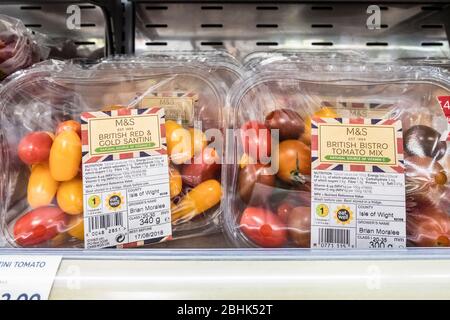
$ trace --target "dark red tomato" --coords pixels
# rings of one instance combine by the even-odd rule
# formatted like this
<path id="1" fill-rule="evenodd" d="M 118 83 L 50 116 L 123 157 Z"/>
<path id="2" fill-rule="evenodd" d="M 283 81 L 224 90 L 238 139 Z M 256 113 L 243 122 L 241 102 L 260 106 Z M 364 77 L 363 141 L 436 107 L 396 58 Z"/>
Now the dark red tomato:
<path id="1" fill-rule="evenodd" d="M 282 202 L 277 208 L 277 214 L 283 222 L 287 222 L 289 214 L 293 208 L 293 207 L 290 203 L 286 202 Z"/>
<path id="2" fill-rule="evenodd" d="M 44 132 L 31 132 L 22 138 L 18 146 L 18 155 L 21 160 L 25 163 L 29 165 L 40 163 L 48 161 L 51 147 L 53 143 L 53 139 L 48 133 Z"/>
<path id="3" fill-rule="evenodd" d="M 269 129 L 262 123 L 255 121 L 249 121 L 244 124 L 241 128 L 241 139 L 244 150 L 245 153 L 253 159 L 260 160 L 265 157 L 269 157 L 271 154 L 271 133 Z"/>
<path id="4" fill-rule="evenodd" d="M 268 210 L 256 207 L 247 207 L 242 214 L 240 221 L 240 228 L 245 235 L 256 244 L 263 247 L 281 247 L 287 242 L 287 233 L 286 226 L 277 215 Z"/>
<path id="5" fill-rule="evenodd" d="M 447 145 L 446 141 L 440 141 L 441 135 L 439 132 L 432 128 L 424 125 L 417 125 L 413 126 L 406 131 L 404 135 L 404 149 L 406 154 L 410 156 L 429 157 L 438 160 L 442 158 L 445 154 L 447 149 Z"/>
<path id="6" fill-rule="evenodd" d="M 299 247 L 306 248 L 310 248 L 311 224 L 311 207 L 296 207 L 290 211 L 287 221 L 288 228 L 290 237 L 295 244 Z"/>
<path id="7" fill-rule="evenodd" d="M 265 125 L 270 129 L 279 129 L 279 134 L 280 140 L 291 139 L 297 139 L 304 133 L 305 129 L 305 125 L 303 120 L 298 113 L 293 110 L 284 108 L 285 109 L 278 109 L 271 112 L 267 115 L 265 121 Z"/>
<path id="8" fill-rule="evenodd" d="M 190 164 L 184 164 L 181 171 L 182 179 L 183 183 L 189 186 L 194 187 L 202 182 L 207 180 L 216 178 L 216 177 L 220 171 L 221 166 L 220 162 L 220 158 L 215 149 L 208 147 L 203 149 L 201 153 L 196 156 L 192 159 Z"/>
<path id="9" fill-rule="evenodd" d="M 441 246 L 450 247 L 450 217 L 444 212 L 433 206 L 422 207 L 423 206 L 407 215 L 407 236 L 409 241 L 415 245 L 421 247 L 432 247 Z"/>
<path id="10" fill-rule="evenodd" d="M 272 174 L 270 166 L 266 166 L 259 164 L 250 164 L 241 169 L 238 178 L 238 192 L 242 200 L 247 203 L 258 204 L 261 202 L 267 202 L 269 197 L 273 191 L 270 187 L 274 187 L 276 179 L 274 174 Z M 264 188 L 260 187 L 262 185 L 270 188 Z"/>
<path id="11" fill-rule="evenodd" d="M 22 246 L 31 246 L 36 245 L 51 239 L 60 233 L 65 231 L 69 222 L 68 217 L 60 208 L 53 206 L 47 206 L 45 207 L 41 207 L 28 212 L 17 220 L 14 226 L 14 236 L 17 243 Z"/>

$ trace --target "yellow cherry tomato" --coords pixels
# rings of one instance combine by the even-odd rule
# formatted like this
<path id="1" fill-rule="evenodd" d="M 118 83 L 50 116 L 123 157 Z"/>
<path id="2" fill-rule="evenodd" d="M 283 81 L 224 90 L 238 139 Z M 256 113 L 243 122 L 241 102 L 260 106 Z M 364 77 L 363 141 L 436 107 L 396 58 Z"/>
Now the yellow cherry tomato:
<path id="1" fill-rule="evenodd" d="M 170 181 L 169 179 L 170 191 L 170 197 L 172 198 L 178 195 L 182 190 L 182 178 L 179 171 L 171 165 L 169 168 L 169 175 Z"/>
<path id="2" fill-rule="evenodd" d="M 57 201 L 58 205 L 65 213 L 73 215 L 77 215 L 83 213 L 83 194 L 82 179 L 77 177 L 69 181 L 63 182 L 60 185 L 57 192 Z"/>
<path id="3" fill-rule="evenodd" d="M 84 239 L 84 222 L 83 215 L 72 216 L 69 222 L 69 227 L 67 233 L 71 236 L 79 240 L 83 241 Z"/>
<path id="4" fill-rule="evenodd" d="M 76 132 L 72 130 L 64 131 L 57 135 L 53 143 L 50 153 L 49 163 L 51 174 L 56 181 L 68 181 L 77 176 L 81 161 L 82 154 L 80 138 Z"/>
<path id="5" fill-rule="evenodd" d="M 166 132 L 166 137 L 168 153 L 172 162 L 176 164 L 181 164 L 192 158 L 193 154 L 192 153 L 191 139 L 191 135 L 187 129 L 185 129 L 180 125 L 174 121 L 170 120 L 165 122 Z"/>
<path id="6" fill-rule="evenodd" d="M 189 131 L 191 136 L 191 140 L 192 154 L 196 155 L 202 152 L 202 150 L 206 147 L 207 143 L 206 136 L 201 130 L 194 128 L 190 128 Z"/>
<path id="7" fill-rule="evenodd" d="M 29 205 L 33 208 L 49 205 L 52 201 L 56 193 L 58 186 L 58 182 L 54 180 L 50 172 L 49 167 L 47 163 L 42 163 L 33 165 L 31 173 L 29 180 L 27 191 L 27 198 Z"/>
<path id="8" fill-rule="evenodd" d="M 322 108 L 313 113 L 313 117 L 330 118 L 334 118 L 339 117 L 335 110 L 332 108 L 326 107 L 322 107 Z M 305 128 L 304 132 L 300 138 L 300 140 L 304 143 L 308 145 L 310 145 L 311 141 L 311 117 L 307 116 L 305 120 Z"/>
<path id="9" fill-rule="evenodd" d="M 211 179 L 203 182 L 198 185 L 189 192 L 186 195 L 178 204 L 172 206 L 172 222 L 175 222 L 180 219 L 189 220 L 211 208 L 220 203 L 222 192 L 221 185 L 217 180 Z"/>

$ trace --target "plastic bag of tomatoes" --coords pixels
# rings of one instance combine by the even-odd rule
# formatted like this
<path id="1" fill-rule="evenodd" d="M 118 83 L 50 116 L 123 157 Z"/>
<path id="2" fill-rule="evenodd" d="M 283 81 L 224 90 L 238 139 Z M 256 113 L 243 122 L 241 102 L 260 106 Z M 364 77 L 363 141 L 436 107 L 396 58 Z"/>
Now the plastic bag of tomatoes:
<path id="1" fill-rule="evenodd" d="M 106 111 L 127 108 L 138 108 L 145 97 L 168 97 L 172 95 L 195 97 L 192 108 L 185 118 L 177 118 L 178 112 L 166 112 L 165 130 L 169 163 L 172 233 L 172 239 L 205 235 L 219 230 L 220 203 L 222 194 L 221 183 L 221 167 L 223 151 L 218 143 L 211 145 L 211 137 L 207 132 L 222 132 L 224 127 L 223 118 L 225 98 L 228 86 L 218 74 L 212 74 L 209 68 L 193 61 L 160 60 L 152 58 L 133 58 L 121 57 L 103 60 L 96 64 L 82 65 L 70 62 L 52 61 L 41 63 L 7 80 L 0 92 L 0 198 L 0 220 L 3 233 L 9 245 L 24 247 L 83 247 L 84 232 L 80 126 L 80 114 L 85 111 Z"/>
<path id="2" fill-rule="evenodd" d="M 271 58 L 271 53 L 257 56 L 257 61 L 247 63 L 253 69 L 240 84 L 233 87 L 228 102 L 234 111 L 230 121 L 235 133 L 227 142 L 227 172 L 224 176 L 223 184 L 226 191 L 224 226 L 229 238 L 239 247 L 288 247 L 311 248 L 311 121 L 312 117 L 329 118 L 375 118 L 400 120 L 402 125 L 405 172 L 406 216 L 406 245 L 422 247 L 450 246 L 450 219 L 449 192 L 450 156 L 447 146 L 447 120 L 443 112 L 439 99 L 450 96 L 450 76 L 448 72 L 436 67 L 413 66 L 390 64 L 372 64 L 324 59 L 315 59 L 313 63 L 306 63 L 304 58 L 298 59 L 291 56 L 280 60 L 280 53 Z"/>
<path id="3" fill-rule="evenodd" d="M 43 60 L 48 56 L 49 49 L 42 45 L 32 33 L 23 24 L 20 20 L 4 15 L 0 15 L 0 81 L 7 76 L 18 70 L 26 68 L 33 64 Z"/>

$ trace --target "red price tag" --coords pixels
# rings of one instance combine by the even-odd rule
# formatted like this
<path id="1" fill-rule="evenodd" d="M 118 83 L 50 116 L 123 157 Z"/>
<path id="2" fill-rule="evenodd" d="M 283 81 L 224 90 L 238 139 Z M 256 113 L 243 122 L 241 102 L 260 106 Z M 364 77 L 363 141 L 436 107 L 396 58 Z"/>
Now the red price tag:
<path id="1" fill-rule="evenodd" d="M 437 98 L 442 109 L 445 115 L 450 127 L 450 96 L 438 96 Z M 447 141 L 450 141 L 450 133 L 448 130 L 447 133 Z"/>

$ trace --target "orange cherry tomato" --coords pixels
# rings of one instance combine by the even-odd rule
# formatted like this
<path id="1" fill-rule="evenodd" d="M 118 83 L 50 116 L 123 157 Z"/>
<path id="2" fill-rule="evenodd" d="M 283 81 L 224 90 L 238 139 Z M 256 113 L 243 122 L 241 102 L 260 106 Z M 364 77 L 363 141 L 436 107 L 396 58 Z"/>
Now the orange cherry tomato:
<path id="1" fill-rule="evenodd" d="M 206 147 L 207 143 L 206 136 L 201 130 L 194 128 L 189 128 L 189 132 L 191 136 L 191 141 L 192 153 L 194 156 L 202 152 L 202 150 Z"/>
<path id="2" fill-rule="evenodd" d="M 81 178 L 77 177 L 69 181 L 62 182 L 59 187 L 57 193 L 57 201 L 58 205 L 62 210 L 68 214 L 75 215 L 81 214 L 83 211 L 83 187 Z"/>
<path id="3" fill-rule="evenodd" d="M 34 165 L 29 179 L 27 190 L 27 198 L 29 205 L 33 208 L 49 205 L 53 200 L 57 190 L 58 186 L 58 182 L 54 180 L 50 172 L 49 167 L 47 163 L 43 163 Z"/>
<path id="4" fill-rule="evenodd" d="M 61 132 L 56 138 L 50 151 L 49 165 L 52 176 L 56 181 L 68 181 L 74 178 L 78 174 L 82 155 L 80 138 L 76 132 L 71 130 Z"/>
<path id="5" fill-rule="evenodd" d="M 313 113 L 313 117 L 330 118 L 334 118 L 339 117 L 335 110 L 332 108 L 327 107 L 323 107 L 317 111 Z M 305 128 L 304 132 L 300 138 L 301 139 L 299 140 L 308 145 L 311 143 L 311 117 L 307 116 L 305 120 Z"/>
<path id="6" fill-rule="evenodd" d="M 58 126 L 56 130 L 56 135 L 58 135 L 62 132 L 67 130 L 71 130 L 75 131 L 81 138 L 81 124 L 78 122 L 74 120 L 66 120 L 68 121 L 61 122 Z"/>
<path id="7" fill-rule="evenodd" d="M 173 198 L 182 192 L 182 178 L 179 171 L 171 165 L 169 168 L 169 179 L 170 193 L 170 197 Z"/>
<path id="8" fill-rule="evenodd" d="M 172 207 L 172 222 L 175 222 L 180 219 L 191 219 L 213 207 L 219 203 L 221 198 L 222 193 L 221 184 L 216 180 L 212 179 L 203 182 L 198 185 L 189 192 L 186 195 L 178 204 Z"/>
<path id="9" fill-rule="evenodd" d="M 75 215 L 77 216 L 72 216 L 70 219 L 67 233 L 71 236 L 79 240 L 83 241 L 84 239 L 84 222 L 83 215 Z"/>
<path id="10" fill-rule="evenodd" d="M 291 184 L 303 184 L 307 181 L 305 176 L 310 176 L 311 172 L 311 152 L 309 146 L 298 140 L 285 140 L 279 144 L 278 153 L 279 151 L 279 169 L 277 175 L 281 180 Z"/>
<path id="11" fill-rule="evenodd" d="M 191 142 L 191 135 L 189 131 L 174 121 L 170 120 L 165 122 L 166 134 L 167 147 L 169 156 L 171 161 L 175 164 L 181 164 L 192 158 L 193 154 L 193 150 Z"/>

